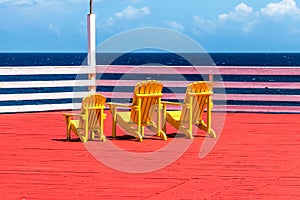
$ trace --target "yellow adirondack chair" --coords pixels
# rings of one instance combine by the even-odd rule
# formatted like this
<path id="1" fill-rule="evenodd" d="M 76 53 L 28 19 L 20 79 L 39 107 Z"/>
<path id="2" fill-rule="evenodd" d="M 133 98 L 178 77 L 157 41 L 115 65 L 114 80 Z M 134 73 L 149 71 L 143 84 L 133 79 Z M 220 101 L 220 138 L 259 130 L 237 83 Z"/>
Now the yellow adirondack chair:
<path id="1" fill-rule="evenodd" d="M 116 124 L 119 124 L 126 132 L 135 136 L 139 141 L 143 141 L 144 131 L 144 127 L 147 126 L 151 130 L 156 132 L 158 136 L 165 140 L 167 139 L 166 134 L 162 131 L 161 126 L 161 110 L 162 108 L 161 101 L 163 84 L 157 81 L 153 80 L 145 81 L 139 83 L 135 85 L 133 100 L 131 105 L 116 103 L 106 103 L 110 108 L 112 115 L 112 136 L 116 138 Z M 157 119 L 155 123 L 152 118 L 153 111 L 157 111 Z M 123 111 L 119 110 L 123 107 Z M 124 112 L 124 108 L 128 109 Z"/>
<path id="2" fill-rule="evenodd" d="M 79 138 L 80 138 L 82 142 L 86 142 L 89 137 L 89 132 L 91 132 L 91 138 L 94 139 L 94 133 L 98 131 L 99 139 L 105 141 L 106 139 L 103 132 L 104 122 L 105 117 L 106 119 L 106 115 L 104 111 L 106 99 L 103 95 L 99 94 L 92 94 L 83 98 L 82 103 L 80 114 L 64 113 L 63 116 L 65 117 L 67 128 L 67 140 L 72 139 L 70 134 L 72 130 Z"/>
<path id="3" fill-rule="evenodd" d="M 201 129 L 205 131 L 214 138 L 216 137 L 215 131 L 211 127 L 211 110 L 213 105 L 212 100 L 212 84 L 208 82 L 203 81 L 199 81 L 190 84 L 187 86 L 185 98 L 183 103 L 171 102 L 166 102 L 162 101 L 164 109 L 164 114 L 166 121 L 178 130 L 186 135 L 188 138 L 193 139 L 193 134 L 192 129 L 193 125 L 194 125 Z M 182 107 L 181 110 L 166 110 L 167 105 L 180 106 Z M 205 108 L 207 112 L 206 115 L 206 122 L 202 119 Z M 166 126 L 162 129 L 166 132 Z"/>

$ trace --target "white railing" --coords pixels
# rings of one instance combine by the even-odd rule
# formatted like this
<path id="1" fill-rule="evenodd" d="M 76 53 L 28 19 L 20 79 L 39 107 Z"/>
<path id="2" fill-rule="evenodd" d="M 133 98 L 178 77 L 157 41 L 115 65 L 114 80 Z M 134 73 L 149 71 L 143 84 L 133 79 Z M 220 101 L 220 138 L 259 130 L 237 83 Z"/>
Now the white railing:
<path id="1" fill-rule="evenodd" d="M 128 98 L 132 93 L 132 87 L 138 82 L 144 80 L 137 78 L 141 75 L 149 75 L 150 79 L 153 74 L 160 75 L 168 75 L 174 72 L 183 75 L 196 75 L 203 74 L 214 83 L 215 93 L 213 97 L 214 101 L 222 103 L 215 103 L 214 109 L 217 111 L 258 112 L 277 112 L 300 113 L 300 95 L 296 94 L 288 94 L 274 93 L 275 89 L 286 90 L 294 90 L 299 92 L 300 88 L 299 75 L 300 77 L 300 67 L 287 67 L 231 66 L 221 67 L 201 66 L 197 67 L 183 66 L 117 66 L 113 65 L 109 66 L 97 65 L 96 70 L 98 77 L 96 83 L 101 93 L 105 95 L 108 99 L 114 98 Z M 89 93 L 88 87 L 93 85 L 95 81 L 76 79 L 79 75 L 86 75 L 94 73 L 95 69 L 88 66 L 39 66 L 37 67 L 0 67 L 0 108 L 0 113 L 28 112 L 56 110 L 67 110 L 80 108 L 80 99 Z M 213 77 L 221 76 L 225 75 L 238 76 L 242 75 L 261 76 L 268 76 L 281 77 L 279 76 L 292 77 L 295 81 L 278 81 L 274 82 L 266 81 L 223 81 Z M 270 94 L 255 94 L 231 93 L 227 92 L 225 100 L 231 104 L 224 103 L 224 94 L 218 93 L 217 88 L 222 90 L 235 89 L 245 90 L 250 89 L 270 89 L 274 91 Z M 184 80 L 161 80 L 166 88 L 185 88 L 190 81 Z M 107 79 L 109 78 L 102 79 L 103 75 L 120 75 L 129 73 L 135 76 L 134 80 L 117 78 Z M 184 93 L 165 93 L 163 99 L 183 99 Z M 50 77 L 54 75 L 59 75 L 62 80 L 38 80 L 34 78 L 42 75 Z M 66 87 L 70 89 L 67 91 L 43 91 L 35 92 L 38 90 L 60 89 Z M 110 87 L 113 88 L 130 88 L 126 91 L 112 90 L 105 90 Z M 73 79 L 69 80 L 65 80 L 63 76 L 74 75 Z M 83 87 L 87 89 L 76 90 L 78 87 Z M 28 93 L 21 91 L 31 89 Z M 13 77 L 13 79 L 8 79 L 2 77 Z M 72 99 L 79 99 L 76 103 Z M 283 105 L 285 101 L 287 105 Z"/>

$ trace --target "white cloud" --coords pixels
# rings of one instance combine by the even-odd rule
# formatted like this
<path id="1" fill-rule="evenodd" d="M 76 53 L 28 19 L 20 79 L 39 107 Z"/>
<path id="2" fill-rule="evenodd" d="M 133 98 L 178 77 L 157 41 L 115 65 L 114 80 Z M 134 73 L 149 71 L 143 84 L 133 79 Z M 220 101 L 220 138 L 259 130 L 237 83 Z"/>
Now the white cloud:
<path id="1" fill-rule="evenodd" d="M 58 26 L 54 26 L 51 22 L 49 25 L 50 32 L 51 31 L 57 35 L 59 38 L 61 35 L 60 28 Z"/>
<path id="2" fill-rule="evenodd" d="M 253 12 L 253 8 L 248 6 L 248 5 L 244 3 L 240 3 L 242 4 L 237 5 L 235 9 L 236 12 L 240 12 L 249 13 Z"/>
<path id="3" fill-rule="evenodd" d="M 116 12 L 113 16 L 107 18 L 101 23 L 98 26 L 102 28 L 102 29 L 111 30 L 111 29 L 116 27 L 115 24 L 122 20 L 135 20 L 143 17 L 150 14 L 150 10 L 148 7 L 136 8 L 132 6 L 127 6 L 125 9 L 120 12 Z M 128 24 L 123 21 L 123 23 L 121 26 L 117 26 L 118 28 L 123 27 L 127 27 L 128 29 Z"/>
<path id="4" fill-rule="evenodd" d="M 89 4 L 89 0 L 65 0 L 65 2 L 76 3 L 82 3 Z M 96 4 L 94 3 L 105 1 L 103 0 L 93 0 L 93 4 Z M 60 2 L 63 0 L 47 0 L 50 1 L 56 1 Z"/>
<path id="5" fill-rule="evenodd" d="M 7 6 L 31 6 L 39 4 L 44 2 L 44 0 L 0 0 L 0 5 Z"/>
<path id="6" fill-rule="evenodd" d="M 63 2 L 68 4 L 72 3 L 75 4 L 79 3 L 83 3 L 88 5 L 89 3 L 89 1 L 87 0 L 64 0 L 66 1 L 58 0 L 0 0 L 0 6 L 20 6 L 18 7 L 27 6 L 33 6 L 39 4 L 50 3 L 59 2 L 59 3 Z M 93 0 L 94 5 L 95 3 L 105 1 L 103 0 Z"/>
<path id="7" fill-rule="evenodd" d="M 12 2 L 12 0 L 0 0 L 0 4 L 9 3 L 7 2 Z"/>
<path id="8" fill-rule="evenodd" d="M 144 7 L 139 9 L 140 8 L 136 8 L 132 6 L 127 6 L 123 11 L 115 13 L 115 17 L 116 17 L 120 19 L 136 19 L 150 14 L 150 9 L 148 7 Z"/>
<path id="9" fill-rule="evenodd" d="M 252 20 L 254 21 L 249 21 L 245 23 L 242 27 L 242 31 L 246 33 L 248 33 L 252 31 L 255 27 L 257 23 L 257 20 Z"/>
<path id="10" fill-rule="evenodd" d="M 224 30 L 230 30 L 240 31 L 246 33 L 248 33 L 255 29 L 255 27 L 258 22 L 259 12 L 255 12 L 253 8 L 244 3 L 239 3 L 235 8 L 235 9 L 226 13 L 219 14 L 216 20 L 212 20 L 202 19 L 202 18 L 198 16 L 194 16 L 193 19 L 193 32 L 198 34 L 209 33 L 213 33 L 217 31 Z"/>
<path id="11" fill-rule="evenodd" d="M 253 8 L 244 3 L 241 3 L 236 6 L 234 11 L 230 11 L 229 13 L 224 13 L 219 15 L 218 18 L 220 20 L 229 20 L 238 21 L 242 21 L 248 18 L 253 15 Z"/>
<path id="12" fill-rule="evenodd" d="M 290 35 L 296 35 L 300 34 L 300 27 L 291 27 L 291 29 L 287 32 L 289 36 Z"/>
<path id="13" fill-rule="evenodd" d="M 202 17 L 197 16 L 193 16 L 193 24 L 194 26 L 193 31 L 198 34 L 201 34 L 205 32 L 206 33 L 211 33 L 215 31 L 216 27 L 216 23 L 214 21 L 210 20 L 206 20 L 201 18 Z"/>
<path id="14" fill-rule="evenodd" d="M 109 26 L 110 26 L 114 25 L 115 21 L 113 17 L 109 17 L 109 18 L 105 20 L 105 24 Z"/>
<path id="15" fill-rule="evenodd" d="M 223 13 L 218 16 L 219 20 L 225 20 L 229 18 L 229 15 L 225 13 Z"/>
<path id="16" fill-rule="evenodd" d="M 289 16 L 294 15 L 300 15 L 300 10 L 297 6 L 295 1 L 293 0 L 283 0 L 277 3 L 269 3 L 266 7 L 261 9 L 261 14 L 273 17 Z"/>
<path id="17" fill-rule="evenodd" d="M 15 0 L 14 5 L 19 6 L 30 6 L 35 5 L 42 2 L 42 0 L 36 0 L 32 1 L 28 0 L 18 0 L 20 1 L 16 1 Z"/>
<path id="18" fill-rule="evenodd" d="M 179 31 L 184 31 L 184 26 L 181 24 L 173 20 L 171 21 L 172 20 L 168 20 L 164 22 L 168 27 Z"/>
<path id="19" fill-rule="evenodd" d="M 234 10 L 218 15 L 217 20 L 211 20 L 203 19 L 198 16 L 193 16 L 193 32 L 198 34 L 209 33 L 213 33 L 225 31 L 247 33 L 255 31 L 264 31 L 262 32 L 271 31 L 283 26 L 286 27 L 284 31 L 292 34 L 298 34 L 300 29 L 300 25 L 298 25 L 300 22 L 300 10 L 296 4 L 295 0 L 281 0 L 280 2 L 267 4 L 264 8 L 256 11 L 251 7 L 245 3 L 241 3 L 236 6 Z M 286 19 L 284 20 L 277 20 L 279 19 Z"/>
<path id="20" fill-rule="evenodd" d="M 255 27 L 258 22 L 259 12 L 255 12 L 252 7 L 251 7 L 244 3 L 241 3 L 236 6 L 234 10 L 227 13 L 219 14 L 217 22 L 217 26 L 221 26 L 225 24 L 225 27 L 230 25 L 232 28 L 239 29 L 240 31 L 248 33 L 252 31 Z"/>
<path id="21" fill-rule="evenodd" d="M 145 1 L 143 0 L 127 0 L 130 2 L 135 3 L 139 3 Z"/>

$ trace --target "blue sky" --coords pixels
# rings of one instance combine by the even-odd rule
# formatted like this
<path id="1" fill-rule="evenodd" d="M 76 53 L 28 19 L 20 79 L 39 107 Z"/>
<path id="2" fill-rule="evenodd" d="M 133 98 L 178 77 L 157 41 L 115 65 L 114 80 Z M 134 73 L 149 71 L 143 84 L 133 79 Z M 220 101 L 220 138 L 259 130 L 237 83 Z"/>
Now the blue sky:
<path id="1" fill-rule="evenodd" d="M 136 28 L 149 27 L 157 27 L 173 29 L 187 35 L 199 43 L 205 49 L 210 52 L 300 52 L 300 0 L 262 0 L 256 1 L 242 0 L 137 0 L 94 0 L 94 13 L 96 14 L 97 44 L 116 34 Z M 89 0 L 0 0 L 0 52 L 43 52 L 47 51 L 56 52 L 87 52 L 86 17 L 89 11 Z"/>

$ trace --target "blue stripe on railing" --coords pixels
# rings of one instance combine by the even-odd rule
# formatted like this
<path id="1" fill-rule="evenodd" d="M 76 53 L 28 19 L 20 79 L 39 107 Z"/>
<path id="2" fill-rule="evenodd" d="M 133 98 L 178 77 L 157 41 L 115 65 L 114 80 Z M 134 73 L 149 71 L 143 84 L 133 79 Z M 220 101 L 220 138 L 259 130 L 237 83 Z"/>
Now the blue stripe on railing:
<path id="1" fill-rule="evenodd" d="M 165 99 L 176 101 L 182 100 L 188 82 L 203 80 L 209 80 L 208 73 L 215 74 L 214 79 L 214 90 L 215 96 L 214 103 L 220 109 L 225 106 L 232 111 L 260 111 L 266 112 L 269 108 L 270 112 L 276 111 L 281 112 L 300 112 L 300 68 L 282 67 L 215 67 L 213 68 L 206 66 L 195 69 L 198 67 L 176 66 L 171 67 L 161 66 L 97 66 L 97 91 L 105 94 L 108 100 L 130 101 L 134 86 L 136 82 L 149 79 L 159 80 L 166 83 L 163 91 Z M 33 111 L 62 109 L 66 105 L 66 109 L 70 108 L 70 104 L 75 103 L 80 104 L 82 95 L 87 94 L 88 90 L 87 83 L 76 84 L 78 80 L 87 80 L 87 74 L 93 71 L 93 70 L 84 66 L 73 66 L 69 68 L 66 66 L 51 66 L 48 68 L 44 66 L 42 67 L 23 67 L 18 70 L 14 67 L 10 67 L 0 68 L 0 81 L 0 112 L 8 112 L 10 107 L 12 111 L 30 111 L 30 106 L 32 106 Z M 18 82 L 29 86 L 29 88 L 18 86 Z M 225 91 L 227 98 L 222 99 L 221 96 Z M 52 88 L 51 81 L 57 81 Z M 182 74 L 171 74 L 175 72 Z M 61 81 L 62 86 L 59 85 L 59 81 Z M 74 83 L 67 82 L 74 80 Z M 38 83 L 35 88 L 34 83 Z M 36 106 L 40 104 L 40 108 Z"/>

